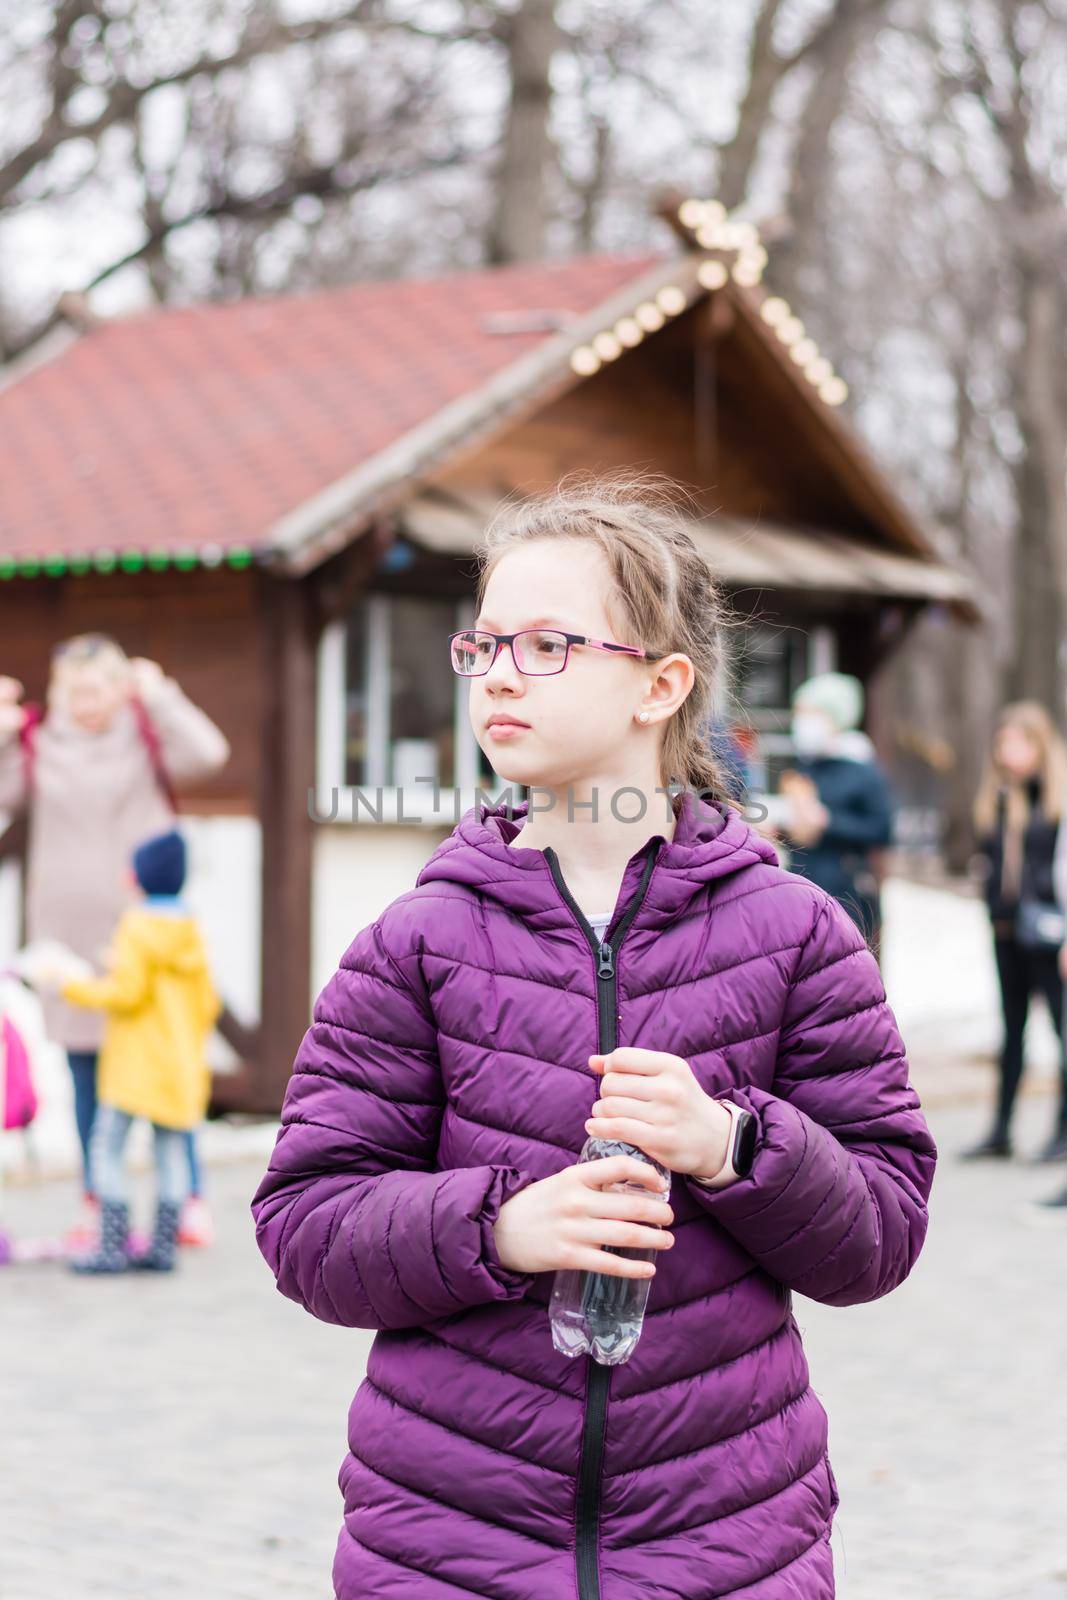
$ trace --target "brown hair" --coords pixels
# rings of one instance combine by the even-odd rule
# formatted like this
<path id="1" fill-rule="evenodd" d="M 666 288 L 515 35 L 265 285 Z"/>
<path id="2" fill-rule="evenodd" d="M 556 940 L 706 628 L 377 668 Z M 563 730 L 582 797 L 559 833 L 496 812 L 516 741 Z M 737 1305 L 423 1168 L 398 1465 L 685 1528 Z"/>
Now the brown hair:
<path id="1" fill-rule="evenodd" d="M 608 613 L 624 642 L 640 644 L 654 660 L 676 652 L 687 654 L 695 669 L 694 687 L 665 727 L 660 758 L 663 785 L 679 783 L 730 804 L 721 768 L 704 734 L 716 682 L 724 661 L 723 633 L 728 620 L 716 579 L 687 528 L 686 520 L 699 514 L 684 489 L 666 478 L 632 474 L 604 477 L 574 473 L 546 493 L 518 501 L 505 502 L 488 527 L 475 554 L 478 565 L 477 604 L 480 610 L 489 578 L 502 557 L 520 545 L 543 539 L 582 539 L 602 549 L 615 584 L 608 598 Z"/>
<path id="2" fill-rule="evenodd" d="M 985 767 L 974 804 L 973 819 L 977 834 L 985 838 L 997 831 L 999 806 L 1004 795 L 1004 827 L 1002 888 L 1007 892 L 1017 892 L 1021 873 L 1023 838 L 1030 816 L 1030 804 L 1026 786 L 1003 771 L 996 762 L 995 747 L 997 736 L 1007 725 L 1013 725 L 1031 739 L 1038 751 L 1037 777 L 1042 814 L 1051 821 L 1058 821 L 1063 813 L 1067 792 L 1067 748 L 1049 712 L 1037 701 L 1017 701 L 1004 706 L 998 714 Z"/>

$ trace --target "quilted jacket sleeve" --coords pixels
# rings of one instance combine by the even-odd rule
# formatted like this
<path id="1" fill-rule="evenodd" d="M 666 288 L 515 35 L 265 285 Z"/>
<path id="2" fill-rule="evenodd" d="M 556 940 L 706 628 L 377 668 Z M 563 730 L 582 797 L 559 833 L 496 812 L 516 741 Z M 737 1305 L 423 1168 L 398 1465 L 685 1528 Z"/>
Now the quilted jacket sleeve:
<path id="1" fill-rule="evenodd" d="M 435 1160 L 444 1101 L 433 1016 L 418 977 L 417 958 L 388 951 L 381 919 L 360 933 L 316 1002 L 313 1021 L 300 1046 L 284 1100 L 280 1130 L 268 1169 L 252 1201 L 257 1240 L 282 1292 L 325 1321 L 364 1328 L 396 1329 L 423 1324 L 485 1303 L 520 1298 L 533 1279 L 503 1266 L 496 1253 L 492 1226 L 503 1203 L 533 1178 L 516 1167 L 490 1165 L 437 1171 Z"/>
<path id="2" fill-rule="evenodd" d="M 709 1190 L 690 1182 L 690 1191 L 768 1273 L 793 1290 L 826 1304 L 845 1305 L 873 1300 L 891 1291 L 908 1275 L 923 1245 L 936 1151 L 909 1078 L 903 1045 L 883 988 L 878 966 L 851 919 L 835 901 L 820 895 L 811 931 L 802 948 L 785 1007 L 772 1092 L 751 1085 L 730 1091 L 730 1098 L 756 1114 L 760 1134 L 751 1173 L 720 1190 Z"/>

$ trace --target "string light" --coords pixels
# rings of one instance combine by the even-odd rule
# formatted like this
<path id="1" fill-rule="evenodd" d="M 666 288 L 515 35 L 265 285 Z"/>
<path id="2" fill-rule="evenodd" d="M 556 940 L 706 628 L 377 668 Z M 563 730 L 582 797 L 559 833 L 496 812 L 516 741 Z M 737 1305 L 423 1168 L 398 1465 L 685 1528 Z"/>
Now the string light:
<path id="1" fill-rule="evenodd" d="M 704 287 L 713 290 L 721 289 L 727 282 L 729 274 L 724 264 L 720 261 L 703 261 L 698 268 L 697 275 L 699 283 Z"/>
<path id="2" fill-rule="evenodd" d="M 146 551 L 130 548 L 116 550 L 101 548 L 91 552 L 51 552 L 41 557 L 31 556 L 19 557 L 7 556 L 0 558 L 0 581 L 8 581 L 16 577 L 31 578 L 42 575 L 57 579 L 65 576 L 82 577 L 95 571 L 106 575 L 116 572 L 134 576 L 144 571 L 159 573 L 174 567 L 181 571 L 210 570 L 225 566 L 235 570 L 246 570 L 254 564 L 254 550 L 248 545 L 228 547 L 209 544 L 198 548 L 185 547 L 175 552 L 156 548 Z"/>
<path id="3" fill-rule="evenodd" d="M 791 359 L 799 365 L 804 367 L 818 356 L 818 346 L 809 336 L 797 341 L 790 350 Z"/>
<path id="4" fill-rule="evenodd" d="M 685 294 L 682 289 L 675 285 L 670 285 L 661 289 L 655 297 L 657 305 L 668 315 L 676 315 L 685 309 L 687 303 Z"/>
<path id="5" fill-rule="evenodd" d="M 840 405 L 847 399 L 849 392 L 847 384 L 840 377 L 834 376 L 822 385 L 819 390 L 820 397 L 828 404 L 835 407 Z"/>
<path id="6" fill-rule="evenodd" d="M 792 314 L 787 302 L 779 297 L 772 296 L 765 300 L 760 309 L 760 313 L 764 321 L 773 327 L 778 325 Z"/>
<path id="7" fill-rule="evenodd" d="M 732 268 L 732 275 L 735 281 L 742 287 L 754 287 L 760 282 L 762 274 L 760 270 L 741 260 Z"/>
<path id="8" fill-rule="evenodd" d="M 605 331 L 596 335 L 592 342 L 594 352 L 603 362 L 609 362 L 617 358 L 622 352 L 622 345 L 613 333 Z"/>
<path id="9" fill-rule="evenodd" d="M 576 348 L 571 354 L 570 363 L 572 370 L 580 376 L 591 376 L 598 370 L 601 364 L 600 358 L 590 346 L 584 345 Z"/>
<path id="10" fill-rule="evenodd" d="M 638 305 L 634 313 L 635 319 L 645 332 L 654 332 L 663 327 L 665 320 L 664 314 L 653 301 L 645 301 Z"/>
<path id="11" fill-rule="evenodd" d="M 834 375 L 832 364 L 824 357 L 819 356 L 805 367 L 805 375 L 814 386 L 819 387 Z"/>
<path id="12" fill-rule="evenodd" d="M 621 345 L 627 348 L 632 348 L 643 342 L 644 332 L 634 317 L 623 317 L 615 325 L 614 332 Z"/>
<path id="13" fill-rule="evenodd" d="M 787 345 L 791 345 L 803 338 L 805 331 L 803 321 L 791 314 L 778 324 L 776 330 L 778 338 Z"/>
<path id="14" fill-rule="evenodd" d="M 678 209 L 678 216 L 684 227 L 694 230 L 698 228 L 704 220 L 705 210 L 705 202 L 692 197 L 685 200 Z"/>

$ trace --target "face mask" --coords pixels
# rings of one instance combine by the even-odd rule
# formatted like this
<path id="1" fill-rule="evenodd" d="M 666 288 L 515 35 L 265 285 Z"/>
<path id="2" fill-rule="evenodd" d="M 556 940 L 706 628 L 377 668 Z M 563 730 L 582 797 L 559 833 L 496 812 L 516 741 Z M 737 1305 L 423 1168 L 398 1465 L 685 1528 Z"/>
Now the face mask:
<path id="1" fill-rule="evenodd" d="M 830 746 L 833 736 L 832 726 L 824 714 L 818 711 L 797 710 L 793 715 L 791 723 L 791 733 L 797 755 L 802 759 L 813 759 L 824 753 Z"/>

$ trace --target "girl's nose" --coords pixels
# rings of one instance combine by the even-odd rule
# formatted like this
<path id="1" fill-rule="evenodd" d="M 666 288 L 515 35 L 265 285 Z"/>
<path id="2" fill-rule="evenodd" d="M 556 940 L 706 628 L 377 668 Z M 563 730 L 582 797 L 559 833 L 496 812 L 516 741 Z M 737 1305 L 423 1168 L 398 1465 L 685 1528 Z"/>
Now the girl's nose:
<path id="1" fill-rule="evenodd" d="M 488 672 L 484 675 L 483 682 L 488 684 L 505 683 L 512 685 L 522 685 L 523 677 L 515 665 L 511 644 L 503 644 L 499 647 L 494 661 Z"/>

